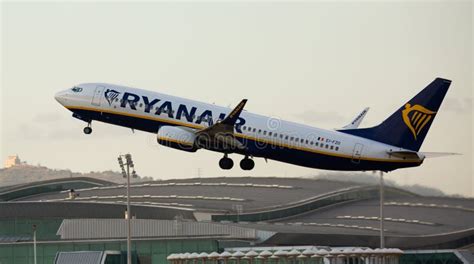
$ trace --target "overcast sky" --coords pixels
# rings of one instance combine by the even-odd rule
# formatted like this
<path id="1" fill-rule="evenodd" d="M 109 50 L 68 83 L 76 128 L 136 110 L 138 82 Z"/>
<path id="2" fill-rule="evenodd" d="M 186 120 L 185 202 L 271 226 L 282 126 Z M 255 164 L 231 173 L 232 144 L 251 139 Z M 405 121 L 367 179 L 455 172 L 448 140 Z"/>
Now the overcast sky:
<path id="1" fill-rule="evenodd" d="M 365 107 L 372 107 L 361 126 L 375 126 L 437 77 L 452 79 L 453 83 L 422 147 L 422 151 L 458 152 L 464 155 L 426 160 L 421 167 L 390 172 L 387 177 L 401 184 L 419 184 L 438 188 L 448 193 L 474 196 L 472 122 L 473 74 L 473 6 L 472 2 L 424 2 L 415 3 L 401 2 L 374 3 L 370 2 L 325 3 L 321 2 L 291 3 L 250 2 L 222 3 L 2 3 L 1 66 L 1 159 L 13 153 L 32 164 L 41 164 L 49 167 L 84 172 L 90 171 L 117 170 L 116 155 L 131 151 L 139 174 L 160 179 L 183 178 L 200 176 L 286 176 L 291 177 L 316 175 L 324 171 L 258 159 L 254 171 L 244 172 L 237 166 L 231 171 L 221 171 L 217 165 L 222 154 L 201 150 L 196 153 L 182 152 L 156 145 L 155 135 L 99 123 L 93 123 L 94 132 L 90 135 L 83 135 L 84 122 L 72 118 L 70 113 L 53 99 L 55 92 L 86 82 L 106 82 L 137 87 L 225 106 L 233 106 L 243 98 L 249 98 L 246 110 L 328 129 L 344 126 Z M 231 155 L 237 164 L 241 156 Z"/>

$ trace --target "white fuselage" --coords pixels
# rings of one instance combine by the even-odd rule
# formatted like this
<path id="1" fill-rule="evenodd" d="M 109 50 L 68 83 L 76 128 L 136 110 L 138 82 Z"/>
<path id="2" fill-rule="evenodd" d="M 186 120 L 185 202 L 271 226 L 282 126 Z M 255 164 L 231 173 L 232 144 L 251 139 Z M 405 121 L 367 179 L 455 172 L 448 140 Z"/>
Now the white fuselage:
<path id="1" fill-rule="evenodd" d="M 416 158 L 408 159 L 390 155 L 388 151 L 403 150 L 401 148 L 333 130 L 327 130 L 243 111 L 236 125 L 234 133 L 235 137 L 247 147 L 245 150 L 236 152 L 247 156 L 268 158 L 303 166 L 317 168 L 336 170 L 383 170 L 387 171 L 403 167 L 419 166 L 424 158 Z M 198 131 L 208 127 L 223 119 L 232 109 L 154 92 L 139 89 L 116 85 L 97 83 L 79 85 L 56 94 L 56 99 L 65 107 L 72 111 L 76 117 L 88 122 L 95 120 L 155 133 L 163 126 L 178 126 L 194 131 Z"/>

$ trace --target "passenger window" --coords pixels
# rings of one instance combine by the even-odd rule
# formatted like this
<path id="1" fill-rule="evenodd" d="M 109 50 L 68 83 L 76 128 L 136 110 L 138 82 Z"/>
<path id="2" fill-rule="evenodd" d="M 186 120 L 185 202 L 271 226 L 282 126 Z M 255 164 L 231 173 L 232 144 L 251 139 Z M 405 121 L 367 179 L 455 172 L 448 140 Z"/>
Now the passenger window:
<path id="1" fill-rule="evenodd" d="M 290 137 L 290 141 L 293 141 L 294 137 Z"/>
<path id="2" fill-rule="evenodd" d="M 260 129 L 259 128 L 258 133 L 261 133 L 262 130 Z"/>
<path id="3" fill-rule="evenodd" d="M 303 143 L 304 141 L 304 139 L 300 139 L 302 140 L 299 142 Z"/>
<path id="4" fill-rule="evenodd" d="M 253 128 L 253 132 L 255 133 L 256 132 L 256 128 Z"/>
<path id="5" fill-rule="evenodd" d="M 318 141 L 317 143 L 316 141 L 315 146 L 317 146 L 318 148 L 319 144 Z"/>
<path id="6" fill-rule="evenodd" d="M 333 150 L 333 146 L 331 144 L 330 149 Z"/>
<path id="7" fill-rule="evenodd" d="M 335 147 L 335 150 L 338 151 L 339 149 L 339 147 Z"/>
<path id="8" fill-rule="evenodd" d="M 268 135 L 271 136 L 272 136 L 272 132 L 269 132 Z"/>
<path id="9" fill-rule="evenodd" d="M 285 140 L 288 140 L 289 138 L 289 136 L 287 134 L 285 137 Z"/>
<path id="10" fill-rule="evenodd" d="M 305 143 L 308 144 L 309 143 L 308 140 L 305 140 Z"/>
<path id="11" fill-rule="evenodd" d="M 274 137 L 277 137 L 279 135 L 276 133 L 275 132 Z"/>
<path id="12" fill-rule="evenodd" d="M 314 142 L 312 141 L 311 140 L 310 145 L 313 145 Z"/>
<path id="13" fill-rule="evenodd" d="M 329 146 L 327 143 L 325 146 L 326 150 Z"/>
<path id="14" fill-rule="evenodd" d="M 263 133 L 263 135 L 266 135 L 267 131 L 264 130 Z"/>

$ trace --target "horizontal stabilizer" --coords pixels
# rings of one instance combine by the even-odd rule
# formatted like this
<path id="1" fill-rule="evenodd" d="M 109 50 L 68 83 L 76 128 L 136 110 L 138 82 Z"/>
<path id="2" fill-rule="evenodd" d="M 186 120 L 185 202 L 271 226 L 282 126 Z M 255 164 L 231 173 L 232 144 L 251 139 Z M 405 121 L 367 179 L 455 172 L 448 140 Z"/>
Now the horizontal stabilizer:
<path id="1" fill-rule="evenodd" d="M 349 129 L 357 129 L 361 123 L 365 116 L 369 110 L 371 108 L 367 107 L 352 120 L 351 123 L 347 124 L 346 126 L 342 127 L 342 130 Z"/>
<path id="2" fill-rule="evenodd" d="M 419 159 L 420 157 L 420 155 L 415 151 L 403 150 L 405 151 L 393 151 L 389 150 L 391 151 L 387 151 L 388 154 L 398 158 L 411 159 Z"/>
<path id="3" fill-rule="evenodd" d="M 393 151 L 389 150 L 391 151 L 387 151 L 388 154 L 398 158 L 413 159 L 420 158 L 424 159 L 425 158 L 432 158 L 449 156 L 456 155 L 462 155 L 458 153 L 438 152 L 417 152 L 408 150 L 398 151 Z"/>

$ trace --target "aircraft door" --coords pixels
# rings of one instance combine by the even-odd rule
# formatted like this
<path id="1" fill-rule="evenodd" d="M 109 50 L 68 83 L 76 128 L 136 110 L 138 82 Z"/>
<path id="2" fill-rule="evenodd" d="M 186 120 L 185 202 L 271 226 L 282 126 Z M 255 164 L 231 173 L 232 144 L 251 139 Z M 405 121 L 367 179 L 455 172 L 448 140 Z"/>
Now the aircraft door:
<path id="1" fill-rule="evenodd" d="M 352 160 L 351 158 L 352 163 L 358 164 L 360 163 L 360 159 L 362 154 L 362 151 L 364 146 L 362 144 L 358 143 L 356 143 L 353 150 Z"/>
<path id="2" fill-rule="evenodd" d="M 94 94 L 92 100 L 92 105 L 99 106 L 100 106 L 101 101 L 104 88 L 104 86 L 97 86 L 94 92 Z"/>

